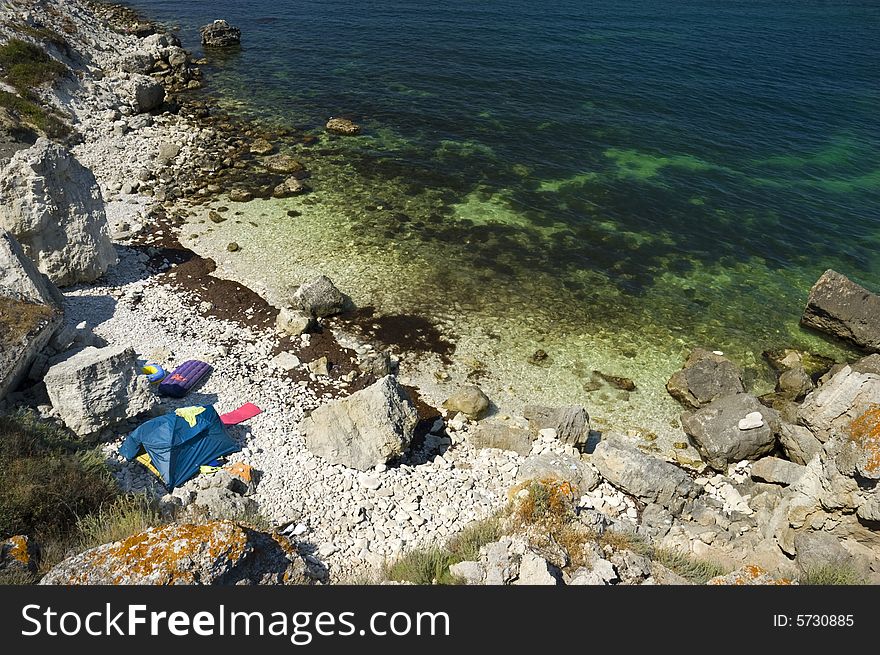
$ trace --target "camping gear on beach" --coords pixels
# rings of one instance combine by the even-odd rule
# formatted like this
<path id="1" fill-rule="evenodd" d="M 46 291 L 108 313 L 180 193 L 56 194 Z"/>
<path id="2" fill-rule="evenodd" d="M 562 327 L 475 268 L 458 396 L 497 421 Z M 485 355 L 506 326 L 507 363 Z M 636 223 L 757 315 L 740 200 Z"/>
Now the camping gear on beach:
<path id="1" fill-rule="evenodd" d="M 158 390 L 160 394 L 177 398 L 182 398 L 195 386 L 207 376 L 213 370 L 211 366 L 205 362 L 197 360 L 188 360 L 180 365 L 159 384 Z"/>
<path id="2" fill-rule="evenodd" d="M 199 413 L 184 413 L 194 421 L 192 425 L 187 418 L 176 413 L 170 413 L 145 422 L 128 435 L 118 451 L 126 459 L 139 461 L 152 471 L 170 488 L 178 486 L 199 472 L 200 466 L 211 463 L 218 458 L 240 450 L 240 446 L 226 431 L 215 409 L 211 406 L 207 406 Z M 140 455 L 148 455 L 148 461 Z"/>
<path id="3" fill-rule="evenodd" d="M 253 417 L 261 413 L 261 409 L 252 403 L 247 402 L 236 410 L 221 415 L 220 418 L 224 425 L 236 425 Z"/>
<path id="4" fill-rule="evenodd" d="M 141 367 L 142 374 L 146 375 L 149 382 L 153 384 L 157 384 L 163 380 L 167 375 L 166 371 L 158 364 L 154 363 L 150 364 L 147 364 Z"/>

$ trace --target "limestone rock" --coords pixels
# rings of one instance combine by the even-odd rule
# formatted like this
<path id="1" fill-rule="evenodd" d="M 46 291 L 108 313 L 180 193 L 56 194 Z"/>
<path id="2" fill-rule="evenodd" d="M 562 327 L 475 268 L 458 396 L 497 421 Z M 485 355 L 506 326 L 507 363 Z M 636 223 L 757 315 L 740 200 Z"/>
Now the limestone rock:
<path id="1" fill-rule="evenodd" d="M 469 419 L 477 420 L 483 417 L 488 412 L 490 405 L 489 399 L 481 389 L 474 385 L 469 385 L 461 388 L 454 394 L 443 402 L 442 407 L 452 412 L 460 412 L 466 415 Z"/>
<path id="2" fill-rule="evenodd" d="M 161 107 L 165 99 L 165 90 L 161 83 L 149 76 L 141 74 L 132 74 L 123 86 L 123 91 L 131 108 L 137 113 L 145 113 L 153 111 Z"/>
<path id="3" fill-rule="evenodd" d="M 61 303 L 63 299 L 53 284 L 37 270 L 33 263 L 24 253 L 20 245 L 10 233 L 0 228 L 0 399 L 4 398 L 8 392 L 18 387 L 25 379 L 35 361 L 45 347 L 51 343 L 62 322 L 63 314 Z"/>
<path id="4" fill-rule="evenodd" d="M 282 308 L 279 313 L 276 319 L 276 328 L 281 332 L 288 335 L 297 336 L 310 331 L 316 328 L 316 323 L 312 315 L 301 310 L 292 308 Z"/>
<path id="5" fill-rule="evenodd" d="M 853 420 L 862 414 L 871 404 L 880 404 L 880 375 L 856 372 L 849 366 L 845 366 L 827 382 L 807 396 L 799 411 L 799 419 L 823 443 L 838 433 L 847 433 Z"/>
<path id="6" fill-rule="evenodd" d="M 806 573 L 826 567 L 833 567 L 852 566 L 854 557 L 842 545 L 839 538 L 827 533 L 807 531 L 799 533 L 794 539 L 795 547 L 797 553 L 796 564 L 801 573 Z"/>
<path id="7" fill-rule="evenodd" d="M 614 486 L 638 498 L 644 502 L 660 504 L 674 513 L 680 512 L 686 500 L 698 496 L 701 490 L 682 469 L 661 459 L 652 456 L 624 443 L 622 439 L 614 435 L 607 435 L 597 446 L 592 457 L 592 462 L 607 481 Z"/>
<path id="8" fill-rule="evenodd" d="M 794 583 L 789 579 L 773 577 L 769 572 L 757 565 L 746 565 L 729 574 L 714 577 L 707 582 L 708 585 L 718 586 L 723 585 L 746 586 L 775 585 L 790 585 Z"/>
<path id="9" fill-rule="evenodd" d="M 33 575 L 37 573 L 39 561 L 39 548 L 35 541 L 24 535 L 17 535 L 0 542 L 0 573 L 7 572 L 15 572 Z"/>
<path id="10" fill-rule="evenodd" d="M 880 351 L 880 297 L 867 290 L 836 271 L 829 269 L 819 279 L 811 289 L 801 322 L 805 325 L 840 338 L 858 346 L 874 352 Z"/>
<path id="11" fill-rule="evenodd" d="M 580 447 L 586 444 L 590 431 L 590 420 L 587 411 L 581 406 L 576 406 L 553 408 L 534 405 L 527 405 L 523 410 L 523 415 L 529 422 L 529 429 L 536 433 L 543 429 L 551 428 L 556 430 L 557 438 L 563 443 L 576 447 Z"/>
<path id="12" fill-rule="evenodd" d="M 207 585 L 260 584 L 300 584 L 305 582 L 305 568 L 301 557 L 285 537 L 264 533 L 230 521 L 214 521 L 201 524 L 172 524 L 150 529 L 121 541 L 99 546 L 67 559 L 51 569 L 39 584 L 52 585 L 163 585 L 184 584 Z"/>
<path id="13" fill-rule="evenodd" d="M 353 394 L 346 398 L 332 401 L 316 409 L 303 423 L 305 442 L 310 451 L 334 464 L 339 464 L 365 471 L 403 453 L 412 439 L 418 416 L 406 393 L 393 376 L 386 376 L 372 385 Z"/>
<path id="14" fill-rule="evenodd" d="M 799 464 L 805 465 L 822 450 L 822 444 L 807 427 L 781 422 L 778 439 L 783 450 L 790 461 Z"/>
<path id="15" fill-rule="evenodd" d="M 37 304 L 49 306 L 60 311 L 63 301 L 63 297 L 54 284 L 49 280 L 47 276 L 39 272 L 31 259 L 27 256 L 18 240 L 9 232 L 0 227 L 0 294 Z"/>
<path id="16" fill-rule="evenodd" d="M 690 409 L 698 409 L 721 397 L 744 392 L 741 372 L 728 358 L 702 349 L 694 349 L 690 354 L 682 369 L 674 374 L 666 384 L 667 391 L 678 401 Z"/>
<path id="17" fill-rule="evenodd" d="M 753 396 L 744 393 L 720 398 L 699 410 L 682 416 L 681 420 L 684 431 L 691 437 L 705 461 L 714 469 L 725 472 L 728 464 L 746 459 L 756 459 L 770 452 L 775 444 L 775 435 L 779 428 L 779 418 L 775 410 L 765 407 Z M 751 413 L 760 413 L 762 420 L 760 426 L 740 430 L 739 422 Z"/>
<path id="18" fill-rule="evenodd" d="M 558 453 L 547 452 L 536 455 L 529 455 L 520 466 L 516 477 L 517 481 L 552 479 L 566 481 L 572 484 L 579 493 L 585 493 L 594 489 L 600 484 L 599 476 L 586 462 L 568 455 Z"/>
<path id="19" fill-rule="evenodd" d="M 517 585 L 532 586 L 544 586 L 559 585 L 558 575 L 554 575 L 554 567 L 543 558 L 531 551 L 526 551 L 521 558 L 518 575 L 513 584 Z"/>
<path id="20" fill-rule="evenodd" d="M 533 438 L 529 431 L 501 423 L 484 423 L 477 426 L 473 431 L 468 434 L 468 441 L 477 449 L 494 448 L 516 452 L 524 457 L 531 451 Z"/>
<path id="21" fill-rule="evenodd" d="M 138 374 L 136 356 L 133 348 L 122 346 L 112 346 L 104 348 L 88 347 L 51 367 L 45 377 L 46 388 L 53 406 L 58 412 L 65 425 L 81 437 L 87 437 L 129 418 L 135 417 L 152 409 L 158 401 L 145 376 Z"/>
<path id="22" fill-rule="evenodd" d="M 485 572 L 481 564 L 475 561 L 463 561 L 458 563 L 454 564 L 449 567 L 449 571 L 451 575 L 463 581 L 469 585 L 479 585 L 483 584 L 485 577 Z"/>
<path id="23" fill-rule="evenodd" d="M 92 281 L 104 274 L 108 267 L 116 262 L 116 254 L 111 242 L 101 193 L 93 174 L 76 160 L 67 149 L 46 139 L 38 139 L 33 147 L 18 152 L 0 171 L 0 226 L 15 235 L 25 253 L 55 284 L 62 285 Z"/>
<path id="24" fill-rule="evenodd" d="M 217 48 L 226 48 L 240 45 L 241 39 L 241 30 L 231 25 L 225 20 L 215 20 L 209 24 L 205 25 L 200 28 L 201 42 L 203 46 Z"/>
<path id="25" fill-rule="evenodd" d="M 596 558 L 590 562 L 590 567 L 583 567 L 574 572 L 568 584 L 574 586 L 598 586 L 609 585 L 618 581 L 618 576 L 612 563 L 603 558 Z"/>
<path id="26" fill-rule="evenodd" d="M 753 479 L 775 484 L 788 485 L 796 483 L 805 472 L 805 466 L 774 457 L 765 457 L 755 462 L 751 468 L 751 475 Z"/>
<path id="27" fill-rule="evenodd" d="M 181 148 L 178 144 L 169 142 L 164 142 L 159 145 L 158 153 L 156 159 L 159 164 L 165 166 L 175 159 L 180 152 Z"/>
<path id="28" fill-rule="evenodd" d="M 292 295 L 291 300 L 293 307 L 297 308 L 314 317 L 325 317 L 340 313 L 346 309 L 349 303 L 348 298 L 337 289 L 329 277 L 322 275 L 314 278 L 302 284 Z"/>

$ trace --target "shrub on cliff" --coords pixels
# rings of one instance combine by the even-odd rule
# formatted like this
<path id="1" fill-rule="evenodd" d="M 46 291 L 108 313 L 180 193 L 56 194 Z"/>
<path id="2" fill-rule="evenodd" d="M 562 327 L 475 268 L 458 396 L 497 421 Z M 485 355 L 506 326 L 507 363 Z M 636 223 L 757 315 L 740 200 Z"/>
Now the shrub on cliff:
<path id="1" fill-rule="evenodd" d="M 0 520 L 0 536 L 23 534 L 55 537 L 69 531 L 80 517 L 97 510 L 105 503 L 116 497 L 118 492 L 99 452 L 74 441 L 65 432 L 26 413 L 20 413 L 0 418 Z"/>
<path id="2" fill-rule="evenodd" d="M 19 39 L 11 39 L 0 47 L 0 66 L 3 70 L 6 81 L 24 94 L 32 88 L 48 83 L 53 83 L 68 71 L 66 66 L 48 55 L 43 49 L 36 45 Z"/>

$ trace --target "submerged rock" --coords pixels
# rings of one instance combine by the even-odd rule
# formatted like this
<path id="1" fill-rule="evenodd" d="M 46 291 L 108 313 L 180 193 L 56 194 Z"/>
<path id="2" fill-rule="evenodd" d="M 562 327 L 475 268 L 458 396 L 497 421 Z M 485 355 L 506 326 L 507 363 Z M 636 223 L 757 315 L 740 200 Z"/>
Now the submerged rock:
<path id="1" fill-rule="evenodd" d="M 847 277 L 829 268 L 819 279 L 812 288 L 801 320 L 802 324 L 838 337 L 862 348 L 876 352 L 880 351 L 880 297 L 848 279 Z"/>
<path id="2" fill-rule="evenodd" d="M 229 47 L 240 45 L 241 41 L 241 30 L 229 24 L 226 20 L 218 19 L 209 24 L 205 25 L 200 28 L 201 42 L 203 46 L 220 48 Z"/>
<path id="3" fill-rule="evenodd" d="M 311 190 L 309 186 L 296 177 L 289 177 L 273 189 L 272 196 L 275 198 L 281 199 L 305 193 Z"/>
<path id="4" fill-rule="evenodd" d="M 332 133 L 347 136 L 357 135 L 361 130 L 360 126 L 345 118 L 330 118 L 325 127 L 326 130 Z"/>
<path id="5" fill-rule="evenodd" d="M 0 226 L 13 234 L 39 270 L 60 286 L 93 281 L 102 275 L 116 260 L 115 250 L 110 240 L 103 199 L 95 177 L 64 147 L 41 138 L 32 147 L 18 152 L 0 171 Z"/>
<path id="6" fill-rule="evenodd" d="M 393 376 L 386 376 L 372 385 L 340 400 L 334 400 L 314 410 L 310 416 L 303 421 L 305 443 L 311 452 L 334 464 L 338 464 L 364 471 L 400 455 L 405 451 L 413 437 L 415 427 L 418 422 L 418 415 L 404 390 Z"/>
<path id="7" fill-rule="evenodd" d="M 290 156 L 282 153 L 263 158 L 262 162 L 265 168 L 271 172 L 280 174 L 295 175 L 299 177 L 303 177 L 307 174 L 305 167 L 302 163 Z"/>

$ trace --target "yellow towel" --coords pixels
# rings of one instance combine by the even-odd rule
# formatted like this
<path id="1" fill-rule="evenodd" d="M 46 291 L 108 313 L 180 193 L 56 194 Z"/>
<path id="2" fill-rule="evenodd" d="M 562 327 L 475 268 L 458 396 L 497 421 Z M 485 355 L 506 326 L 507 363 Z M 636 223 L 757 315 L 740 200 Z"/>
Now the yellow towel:
<path id="1" fill-rule="evenodd" d="M 152 464 L 150 456 L 145 452 L 136 457 L 136 461 L 137 461 L 143 465 L 158 477 L 161 478 L 161 476 L 158 470 Z"/>
<path id="2" fill-rule="evenodd" d="M 196 423 L 196 417 L 201 413 L 205 411 L 205 407 L 199 406 L 188 407 L 180 408 L 175 411 L 175 414 L 186 420 L 190 427 L 194 427 Z"/>

